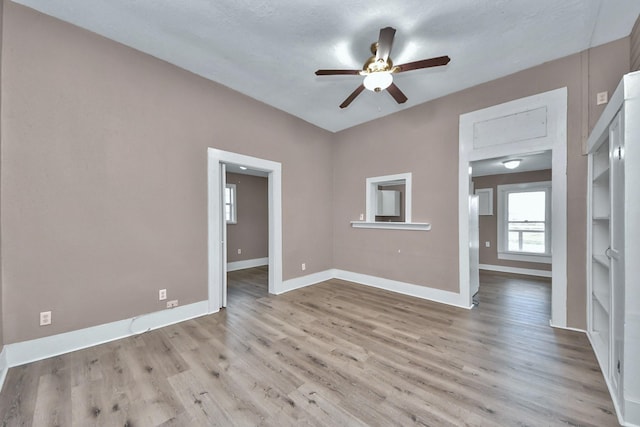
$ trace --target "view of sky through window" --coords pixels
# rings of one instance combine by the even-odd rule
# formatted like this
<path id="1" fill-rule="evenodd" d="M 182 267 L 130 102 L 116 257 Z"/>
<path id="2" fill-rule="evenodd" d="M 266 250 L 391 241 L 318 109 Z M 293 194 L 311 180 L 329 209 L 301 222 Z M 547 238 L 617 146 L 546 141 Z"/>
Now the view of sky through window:
<path id="1" fill-rule="evenodd" d="M 508 194 L 508 250 L 519 252 L 545 253 L 545 228 L 546 196 L 544 191 L 533 191 L 531 192 L 513 192 Z"/>

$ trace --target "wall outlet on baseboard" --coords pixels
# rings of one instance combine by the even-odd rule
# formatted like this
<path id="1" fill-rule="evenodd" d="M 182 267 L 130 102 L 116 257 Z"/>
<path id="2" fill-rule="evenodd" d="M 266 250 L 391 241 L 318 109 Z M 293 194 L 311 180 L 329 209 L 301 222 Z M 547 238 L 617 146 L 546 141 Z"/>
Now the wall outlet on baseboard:
<path id="1" fill-rule="evenodd" d="M 301 266 L 301 270 L 304 271 L 306 270 L 306 263 L 302 263 Z"/>
<path id="2" fill-rule="evenodd" d="M 166 289 L 160 289 L 159 292 L 159 300 L 166 300 L 167 298 L 167 293 Z"/>
<path id="3" fill-rule="evenodd" d="M 171 301 L 167 301 L 167 308 L 174 308 L 178 306 L 178 300 L 169 300 Z"/>
<path id="4" fill-rule="evenodd" d="M 49 325 L 52 323 L 52 316 L 51 311 L 40 312 L 40 326 L 44 326 Z"/>

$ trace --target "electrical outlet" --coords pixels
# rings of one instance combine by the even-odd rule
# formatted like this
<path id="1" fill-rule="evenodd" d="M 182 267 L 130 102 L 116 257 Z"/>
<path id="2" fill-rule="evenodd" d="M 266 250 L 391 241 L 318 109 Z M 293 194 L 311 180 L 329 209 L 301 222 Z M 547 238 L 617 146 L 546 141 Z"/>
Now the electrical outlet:
<path id="1" fill-rule="evenodd" d="M 239 255 L 243 252 L 242 251 L 241 249 L 238 249 L 237 252 Z"/>
<path id="2" fill-rule="evenodd" d="M 178 306 L 178 300 L 169 300 L 171 301 L 167 301 L 167 308 L 174 308 Z"/>
<path id="3" fill-rule="evenodd" d="M 485 241 L 485 247 L 488 248 L 490 247 L 490 241 Z"/>
<path id="4" fill-rule="evenodd" d="M 41 312 L 40 315 L 40 326 L 44 326 L 49 325 L 52 323 L 52 316 L 51 311 L 47 311 L 45 312 Z"/>
<path id="5" fill-rule="evenodd" d="M 166 300 L 167 298 L 167 293 L 166 289 L 160 289 L 159 292 L 159 300 Z"/>
<path id="6" fill-rule="evenodd" d="M 306 263 L 302 263 L 301 266 L 301 270 L 304 271 L 306 270 Z"/>
<path id="7" fill-rule="evenodd" d="M 361 222 L 362 221 L 364 220 L 364 214 L 361 213 L 359 218 Z"/>

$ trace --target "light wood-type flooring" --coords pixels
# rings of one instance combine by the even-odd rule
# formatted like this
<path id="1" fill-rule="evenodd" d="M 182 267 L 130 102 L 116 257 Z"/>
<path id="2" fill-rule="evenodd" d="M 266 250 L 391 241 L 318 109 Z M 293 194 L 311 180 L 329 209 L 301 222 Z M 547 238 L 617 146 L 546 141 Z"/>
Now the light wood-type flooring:
<path id="1" fill-rule="evenodd" d="M 0 397 L 0 420 L 3 426 L 234 426 L 412 426 L 618 426 L 608 391 L 586 336 L 581 333 L 549 328 L 550 282 L 482 273 L 479 306 L 472 310 L 460 309 L 337 280 L 333 280 L 278 296 L 267 296 L 265 267 L 230 273 L 229 307 L 219 313 L 84 350 L 10 369 Z"/>

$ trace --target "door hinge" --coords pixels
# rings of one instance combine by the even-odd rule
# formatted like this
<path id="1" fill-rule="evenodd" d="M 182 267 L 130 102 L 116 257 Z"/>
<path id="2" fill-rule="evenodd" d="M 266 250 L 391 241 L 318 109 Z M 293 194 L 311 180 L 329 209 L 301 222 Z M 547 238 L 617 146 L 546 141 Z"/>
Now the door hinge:
<path id="1" fill-rule="evenodd" d="M 621 372 L 621 363 L 619 359 L 617 362 L 617 371 L 619 375 Z"/>

